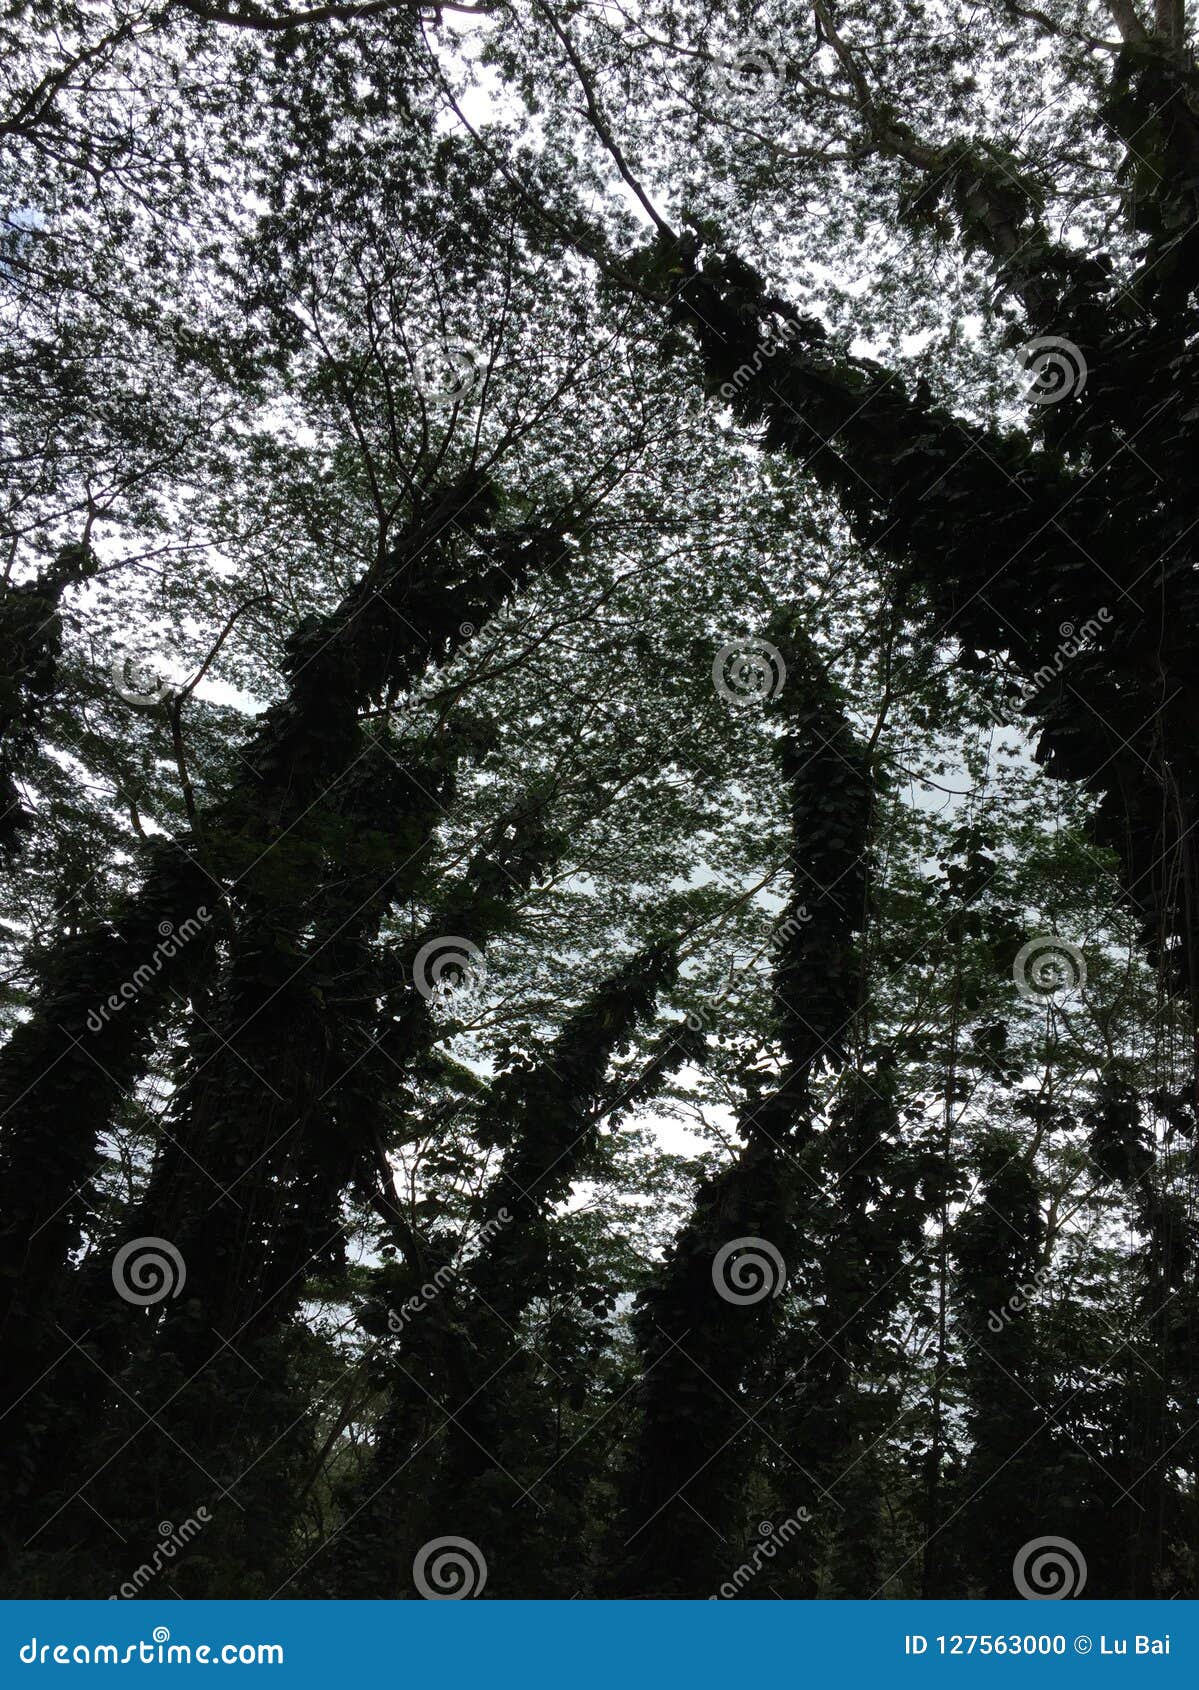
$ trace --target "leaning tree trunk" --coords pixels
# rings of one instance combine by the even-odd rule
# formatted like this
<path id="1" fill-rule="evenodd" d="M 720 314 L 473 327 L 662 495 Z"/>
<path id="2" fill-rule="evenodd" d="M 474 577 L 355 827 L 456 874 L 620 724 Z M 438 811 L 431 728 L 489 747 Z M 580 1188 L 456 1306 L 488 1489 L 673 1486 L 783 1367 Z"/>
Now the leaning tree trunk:
<path id="1" fill-rule="evenodd" d="M 285 970 L 291 943 L 270 925 L 272 904 L 297 896 L 285 868 L 309 891 L 321 869 L 320 804 L 367 750 L 358 713 L 378 697 L 396 695 L 462 642 L 462 629 L 479 623 L 532 573 L 556 567 L 564 553 L 557 529 L 495 529 L 495 494 L 473 483 L 440 493 L 419 509 L 396 545 L 331 614 L 293 636 L 287 653 L 288 692 L 253 737 L 227 798 L 207 808 L 195 840 L 153 848 L 147 880 L 118 921 L 60 946 L 48 959 L 41 1002 L 0 1057 L 0 1103 L 6 1103 L 0 1149 L 5 1208 L 0 1253 L 6 1404 L 11 1410 L 5 1462 L 18 1493 L 28 1472 L 27 1436 L 41 1424 L 35 1384 L 64 1348 L 53 1326 L 68 1266 L 90 1207 L 110 1112 L 143 1073 L 155 1031 L 174 996 L 211 965 L 212 912 L 225 905 L 234 927 L 233 983 L 240 969 Z M 226 1002 L 225 1033 L 270 996 L 261 977 L 248 994 Z M 280 868 L 280 841 L 290 861 Z M 260 940 L 248 940 L 256 919 Z"/>
<path id="2" fill-rule="evenodd" d="M 779 924 L 773 1002 L 783 1065 L 776 1087 L 747 1107 L 739 1124 L 746 1143 L 733 1162 L 698 1190 L 693 1213 L 636 1313 L 635 1330 L 641 1354 L 640 1421 L 620 1533 L 618 1589 L 629 1595 L 701 1597 L 715 1593 L 739 1553 L 745 1485 L 760 1434 L 755 1418 L 766 1405 L 748 1394 L 771 1354 L 788 1259 L 801 1252 L 809 1186 L 801 1162 L 815 1131 L 814 1078 L 843 1059 L 862 991 L 854 937 L 865 926 L 874 782 L 869 751 L 855 736 L 824 666 L 796 622 L 777 635 L 788 672 L 773 704 L 785 722 L 780 758 L 791 818 L 792 895 Z"/>
<path id="3" fill-rule="evenodd" d="M 339 1581 L 355 1594 L 396 1595 L 409 1581 L 413 1557 L 423 1541 L 454 1533 L 464 1521 L 487 1559 L 490 1590 L 523 1596 L 540 1565 L 552 1580 L 556 1548 L 538 1529 L 540 1502 L 521 1509 L 523 1487 L 516 1473 L 549 1468 L 554 1459 L 532 1405 L 538 1398 L 536 1344 L 524 1328 L 529 1309 L 540 1298 L 572 1295 L 571 1263 L 554 1251 L 555 1213 L 596 1152 L 606 1078 L 612 1057 L 653 1014 L 657 997 L 674 979 L 676 964 L 671 946 L 660 943 L 638 954 L 601 985 L 571 1017 L 535 1065 L 499 1076 L 481 1103 L 476 1130 L 482 1144 L 503 1147 L 502 1163 L 481 1198 L 478 1227 L 485 1245 L 420 1314 L 412 1358 L 403 1346 L 390 1369 L 382 1363 L 396 1402 L 385 1416 L 375 1451 L 349 1504 L 349 1517 L 333 1556 Z M 408 1462 L 418 1449 L 412 1438 L 411 1367 L 444 1411 L 441 1439 L 412 1541 L 395 1531 L 396 1517 L 414 1519 L 401 1505 Z M 686 1030 L 650 1064 L 656 1086 L 695 1048 Z M 407 1253 L 412 1247 L 402 1227 L 395 1234 Z M 441 1264 L 423 1262 L 426 1279 Z"/>

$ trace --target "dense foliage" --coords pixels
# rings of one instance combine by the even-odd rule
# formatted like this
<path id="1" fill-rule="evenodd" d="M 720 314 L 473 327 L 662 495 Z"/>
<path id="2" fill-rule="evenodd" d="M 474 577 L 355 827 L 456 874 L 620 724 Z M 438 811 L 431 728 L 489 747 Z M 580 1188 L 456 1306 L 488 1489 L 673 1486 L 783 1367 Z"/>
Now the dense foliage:
<path id="1" fill-rule="evenodd" d="M 1199 1595 L 1199 1072 L 1199 574 L 1199 69 L 1182 0 L 991 0 L 486 1 L 432 7 L 396 0 L 21 0 L 0 24 L 0 451 L 5 462 L 0 700 L 0 1017 L 0 1551 L 7 1595 L 959 1597 Z"/>

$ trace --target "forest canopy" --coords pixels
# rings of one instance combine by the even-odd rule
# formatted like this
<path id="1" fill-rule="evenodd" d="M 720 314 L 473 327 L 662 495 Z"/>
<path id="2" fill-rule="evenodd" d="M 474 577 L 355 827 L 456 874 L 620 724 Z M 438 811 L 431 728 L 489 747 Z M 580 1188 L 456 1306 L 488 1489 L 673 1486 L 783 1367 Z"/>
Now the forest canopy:
<path id="1" fill-rule="evenodd" d="M 1195 1013 L 1199 996 L 1199 68 L 1184 0 L 640 0 L 312 0 L 15 0 L 0 22 L 0 874 L 0 1401 L 4 1593 L 19 1596 L 892 1598 L 1199 1597 L 1199 1166 Z"/>

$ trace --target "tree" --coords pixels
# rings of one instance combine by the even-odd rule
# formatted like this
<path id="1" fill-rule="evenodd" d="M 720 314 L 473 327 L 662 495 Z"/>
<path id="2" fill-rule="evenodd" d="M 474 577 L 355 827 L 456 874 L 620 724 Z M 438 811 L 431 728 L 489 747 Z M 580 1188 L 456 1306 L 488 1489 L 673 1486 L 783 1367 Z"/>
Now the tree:
<path id="1" fill-rule="evenodd" d="M 0 1059 L 6 1565 L 14 1591 L 79 1595 L 427 1596 L 448 1580 L 495 1596 L 959 1596 L 1024 1594 L 1036 1538 L 1067 1537 L 1095 1596 L 1195 1592 L 1195 874 L 1193 380 L 1197 110 L 1185 12 L 1056 0 L 1049 9 L 684 4 L 274 7 L 170 0 L 155 8 L 33 6 L 9 20 L 0 124 L 7 648 L 0 726 L 6 1036 Z"/>

